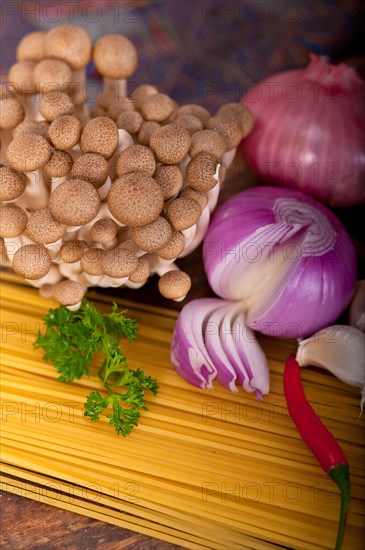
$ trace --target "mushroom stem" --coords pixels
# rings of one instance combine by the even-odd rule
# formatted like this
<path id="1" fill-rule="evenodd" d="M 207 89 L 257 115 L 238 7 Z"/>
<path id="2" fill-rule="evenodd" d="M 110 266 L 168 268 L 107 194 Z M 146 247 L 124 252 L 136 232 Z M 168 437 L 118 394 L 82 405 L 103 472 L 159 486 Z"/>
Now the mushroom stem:
<path id="1" fill-rule="evenodd" d="M 49 193 L 42 170 L 37 170 L 30 172 L 25 172 L 27 179 L 26 189 L 25 190 L 22 198 L 23 198 L 28 209 L 32 210 L 37 209 L 46 208 L 48 204 Z"/>
<path id="2" fill-rule="evenodd" d="M 39 112 L 39 106 L 40 94 L 23 94 L 18 96 L 23 106 L 25 111 L 25 115 L 24 120 L 36 121 L 37 120 L 44 120 L 44 118 Z"/>
<path id="3" fill-rule="evenodd" d="M 13 138 L 12 135 L 12 130 L 1 130 L 0 135 L 1 148 L 0 151 L 0 162 L 3 163 L 7 163 L 6 154 L 7 149 Z"/>
<path id="4" fill-rule="evenodd" d="M 111 180 L 114 180 L 116 176 L 116 170 L 117 162 L 118 158 L 123 151 L 130 146 L 134 144 L 133 138 L 126 130 L 122 129 L 118 129 L 118 143 L 117 147 L 112 156 L 109 160 L 109 173 Z"/>
<path id="5" fill-rule="evenodd" d="M 71 263 L 61 262 L 60 261 L 59 268 L 59 269 L 63 277 L 73 280 L 77 279 L 77 278 L 81 273 L 82 271 L 80 261 L 79 261 Z"/>
<path id="6" fill-rule="evenodd" d="M 51 267 L 51 268 L 47 274 L 43 277 L 39 279 L 24 279 L 33 286 L 37 288 L 41 288 L 43 286 L 47 284 L 49 285 L 53 285 L 59 282 L 62 278 L 62 276 L 58 268 L 54 263 Z"/>
<path id="7" fill-rule="evenodd" d="M 208 204 L 204 209 L 197 223 L 194 227 L 195 227 L 195 232 L 193 237 L 190 241 L 185 247 L 183 251 L 179 256 L 179 258 L 185 257 L 198 247 L 202 241 L 205 235 L 209 225 L 210 217 L 210 212 Z M 181 232 L 185 235 L 185 231 Z"/>
<path id="8" fill-rule="evenodd" d="M 62 176 L 60 177 L 52 177 L 51 180 L 51 193 L 62 183 L 67 180 L 67 176 Z"/>
<path id="9" fill-rule="evenodd" d="M 80 68 L 72 70 L 72 79 L 71 92 L 70 94 L 73 101 L 75 107 L 83 107 L 87 101 L 87 94 L 85 89 L 86 79 L 86 66 Z"/>
<path id="10" fill-rule="evenodd" d="M 112 183 L 110 178 L 109 175 L 105 182 L 98 190 L 98 191 L 100 198 L 101 201 L 105 200 L 107 197 Z"/>
<path id="11" fill-rule="evenodd" d="M 62 261 L 59 256 L 59 252 L 63 244 L 63 242 L 62 238 L 61 238 L 56 241 L 52 243 L 48 243 L 44 245 L 47 249 L 49 253 L 52 260 L 57 263 Z"/>
<path id="12" fill-rule="evenodd" d="M 146 280 L 142 282 L 136 283 L 129 280 L 127 280 L 127 282 L 125 284 L 126 287 L 133 289 L 138 289 L 145 285 L 147 281 L 148 280 Z"/>
<path id="13" fill-rule="evenodd" d="M 103 93 L 105 93 L 113 98 L 113 102 L 120 103 L 123 99 L 127 97 L 127 79 L 112 79 L 105 76 L 103 78 Z"/>

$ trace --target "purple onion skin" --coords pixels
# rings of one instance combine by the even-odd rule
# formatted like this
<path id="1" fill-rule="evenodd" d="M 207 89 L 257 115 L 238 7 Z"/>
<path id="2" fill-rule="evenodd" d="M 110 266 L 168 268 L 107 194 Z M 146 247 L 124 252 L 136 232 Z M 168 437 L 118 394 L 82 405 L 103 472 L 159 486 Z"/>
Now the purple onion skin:
<path id="1" fill-rule="evenodd" d="M 246 95 L 242 100 L 253 112 L 255 123 L 252 133 L 241 142 L 240 149 L 250 166 L 266 182 L 296 188 L 313 196 L 332 207 L 347 207 L 365 202 L 365 84 L 353 69 L 343 64 L 335 66 L 312 54 L 310 64 L 303 70 L 287 71 L 265 79 Z"/>
<path id="2" fill-rule="evenodd" d="M 252 316 L 248 307 L 247 314 L 247 324 L 253 329 L 268 335 L 289 338 L 306 337 L 321 329 L 334 323 L 350 302 L 356 283 L 356 260 L 355 253 L 351 240 L 342 224 L 331 211 L 314 199 L 296 190 L 271 187 L 255 187 L 240 193 L 227 201 L 215 212 L 204 241 L 203 252 L 204 265 L 209 283 L 216 294 L 225 299 L 233 299 L 225 282 L 229 275 L 227 271 L 219 280 L 214 274 L 216 268 L 227 261 L 233 249 L 238 254 L 233 269 L 239 273 L 243 299 L 245 292 L 245 275 L 242 269 L 241 242 L 250 238 L 255 244 L 254 232 L 263 226 L 276 223 L 273 206 L 278 199 L 295 199 L 318 210 L 328 221 L 335 240 L 331 249 L 321 255 L 301 257 L 288 281 L 280 292 L 273 296 L 264 309 Z M 258 280 L 261 273 L 258 269 Z"/>

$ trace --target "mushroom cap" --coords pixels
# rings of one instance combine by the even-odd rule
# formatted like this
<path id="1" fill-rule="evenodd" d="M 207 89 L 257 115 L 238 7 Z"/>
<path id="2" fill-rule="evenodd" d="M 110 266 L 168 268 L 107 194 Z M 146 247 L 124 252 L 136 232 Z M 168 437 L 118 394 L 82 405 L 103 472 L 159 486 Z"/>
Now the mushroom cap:
<path id="1" fill-rule="evenodd" d="M 98 101 L 99 106 L 101 104 L 107 103 L 107 115 L 116 122 L 120 114 L 125 113 L 130 113 L 134 112 L 135 108 L 135 104 L 130 98 L 126 97 L 120 97 L 118 101 L 115 100 L 119 98 L 114 96 L 118 94 L 112 89 L 108 88 L 103 91 L 101 96 Z M 110 95 L 111 96 L 107 102 L 106 95 Z"/>
<path id="2" fill-rule="evenodd" d="M 69 174 L 73 164 L 73 160 L 70 154 L 64 151 L 53 149 L 52 152 L 51 157 L 47 164 L 45 164 L 44 169 L 48 177 L 55 178 L 63 177 Z"/>
<path id="3" fill-rule="evenodd" d="M 90 38 L 86 31 L 80 27 L 73 25 L 61 25 L 54 28 L 47 33 L 44 42 L 44 49 L 46 57 L 60 59 L 68 63 L 72 69 L 78 69 L 87 65 L 91 58 L 92 50 L 92 43 Z"/>
<path id="4" fill-rule="evenodd" d="M 208 124 L 208 128 L 216 131 L 220 133 L 224 138 L 226 142 L 226 150 L 229 151 L 237 147 L 242 139 L 243 135 L 243 128 L 241 123 L 238 117 L 234 114 L 227 113 L 225 114 L 217 115 L 211 118 Z"/>
<path id="5" fill-rule="evenodd" d="M 118 128 L 123 129 L 132 134 L 137 134 L 139 131 L 143 122 L 143 119 L 139 112 L 133 111 L 122 111 L 118 116 L 117 120 L 117 124 Z"/>
<path id="6" fill-rule="evenodd" d="M 107 117 L 102 116 L 91 119 L 84 127 L 81 134 L 80 145 L 82 153 L 97 153 L 108 159 L 112 156 L 118 144 L 119 138 L 118 129 L 114 121 Z"/>
<path id="7" fill-rule="evenodd" d="M 207 127 L 208 122 L 211 116 L 208 110 L 204 107 L 200 105 L 196 104 L 185 104 L 179 108 L 178 113 L 177 112 L 178 117 L 182 115 L 191 114 L 200 119 L 202 123 L 204 128 Z"/>
<path id="8" fill-rule="evenodd" d="M 125 175 L 118 179 L 112 184 L 108 197 L 108 204 L 110 211 L 115 218 L 122 223 L 134 227 L 145 225 L 155 220 L 162 210 L 164 201 L 161 189 L 157 182 L 151 177 L 146 174 L 139 172 L 136 172 Z"/>
<path id="9" fill-rule="evenodd" d="M 91 248 L 86 250 L 83 255 L 80 261 L 81 267 L 85 273 L 95 276 L 100 276 L 104 274 L 103 261 L 106 254 L 106 251 L 100 248 Z"/>
<path id="10" fill-rule="evenodd" d="M 12 65 L 9 70 L 8 77 L 9 82 L 16 91 L 21 94 L 32 94 L 36 93 L 36 89 L 33 77 L 33 72 L 36 62 L 29 60 L 23 60 L 25 61 L 18 62 Z"/>
<path id="11" fill-rule="evenodd" d="M 101 218 L 94 223 L 90 231 L 90 235 L 93 241 L 97 242 L 102 244 L 107 243 L 116 237 L 119 227 L 111 218 Z"/>
<path id="12" fill-rule="evenodd" d="M 143 258 L 139 258 L 137 267 L 135 271 L 129 275 L 129 280 L 134 283 L 141 283 L 146 281 L 150 275 L 150 268 L 149 264 L 147 260 Z"/>
<path id="13" fill-rule="evenodd" d="M 189 132 L 184 128 L 175 124 L 168 124 L 161 127 L 152 134 L 150 141 L 150 146 L 157 159 L 164 164 L 176 164 L 183 160 L 189 150 L 191 140 Z"/>
<path id="14" fill-rule="evenodd" d="M 139 143 L 143 145 L 148 146 L 150 145 L 150 140 L 153 133 L 161 127 L 160 124 L 154 121 L 144 121 L 142 124 L 137 136 L 137 139 Z"/>
<path id="15" fill-rule="evenodd" d="M 82 301 L 85 293 L 83 287 L 79 282 L 71 280 L 65 280 L 56 284 L 53 288 L 53 295 L 54 299 L 62 305 L 67 306 L 74 305 Z"/>
<path id="16" fill-rule="evenodd" d="M 41 60 L 45 57 L 44 46 L 44 41 L 47 33 L 42 31 L 36 31 L 28 34 L 23 37 L 18 44 L 16 51 L 16 57 L 18 61 L 31 60 L 37 62 Z"/>
<path id="17" fill-rule="evenodd" d="M 40 135 L 40 136 L 48 140 L 48 135 L 49 123 L 44 120 L 40 121 L 36 121 L 24 120 L 14 129 L 12 134 L 14 139 L 18 137 L 22 134 Z"/>
<path id="18" fill-rule="evenodd" d="M 97 189 L 101 187 L 105 182 L 109 173 L 109 166 L 107 160 L 102 156 L 96 153 L 85 153 L 78 158 L 72 166 L 71 177 L 84 180 L 89 182 Z"/>
<path id="19" fill-rule="evenodd" d="M 224 153 L 226 149 L 226 143 L 224 138 L 221 134 L 214 130 L 207 129 L 196 132 L 191 138 L 191 146 L 189 152 L 189 154 L 192 158 L 196 157 L 199 153 L 204 152 L 209 153 L 214 156 L 219 160 L 220 160 Z"/>
<path id="20" fill-rule="evenodd" d="M 23 209 L 16 205 L 12 203 L 8 203 L 0 206 L 0 236 L 5 238 L 9 238 L 16 237 L 22 234 L 25 230 L 27 223 L 27 214 Z"/>
<path id="21" fill-rule="evenodd" d="M 178 194 L 181 189 L 183 182 L 183 177 L 182 173 L 180 169 L 177 165 L 159 165 L 156 169 L 154 176 L 154 178 L 160 186 L 164 196 L 165 201 L 169 200 Z"/>
<path id="22" fill-rule="evenodd" d="M 119 278 L 128 277 L 138 268 L 138 259 L 135 253 L 127 248 L 122 246 L 117 246 L 117 247 L 107 252 L 103 258 L 102 263 L 105 274 L 113 278 Z"/>
<path id="23" fill-rule="evenodd" d="M 49 207 L 55 219 L 63 224 L 71 226 L 77 226 L 86 224 L 93 220 L 100 208 L 100 198 L 98 193 L 92 184 L 86 181 L 78 179 L 64 181 L 51 193 L 49 201 Z"/>
<path id="24" fill-rule="evenodd" d="M 194 225 L 198 220 L 202 212 L 202 210 L 199 203 L 192 199 L 185 197 L 179 197 L 171 201 L 166 208 L 166 217 L 174 230 L 181 231 Z"/>
<path id="25" fill-rule="evenodd" d="M 60 259 L 67 263 L 72 263 L 80 261 L 83 255 L 87 249 L 87 243 L 81 240 L 73 239 L 63 244 L 60 250 Z"/>
<path id="26" fill-rule="evenodd" d="M 98 71 L 104 76 L 111 79 L 117 80 L 129 78 L 136 70 L 138 63 L 138 57 L 136 49 L 130 40 L 124 36 L 116 34 L 111 34 L 103 36 L 97 40 L 94 48 L 93 57 L 95 65 Z"/>
<path id="27" fill-rule="evenodd" d="M 176 270 L 171 270 L 162 275 L 158 283 L 158 287 L 161 295 L 168 299 L 179 299 L 185 297 L 189 291 L 191 287 L 191 280 L 188 274 L 184 272 Z"/>
<path id="28" fill-rule="evenodd" d="M 202 152 L 190 161 L 186 169 L 186 179 L 191 188 L 200 192 L 206 192 L 214 188 L 218 181 L 214 176 L 216 172 L 218 164 L 216 157 L 208 153 Z"/>
<path id="29" fill-rule="evenodd" d="M 72 113 L 74 108 L 73 103 L 71 99 L 67 94 L 60 92 L 52 92 L 47 94 L 42 94 L 40 99 L 39 110 L 41 114 L 45 119 L 49 121 L 53 121 L 59 117 L 64 115 L 68 115 Z"/>
<path id="30" fill-rule="evenodd" d="M 17 274 L 22 275 L 25 279 L 36 280 L 42 278 L 50 271 L 52 264 L 51 258 L 45 247 L 40 244 L 27 244 L 18 249 L 13 258 L 12 268 Z"/>
<path id="31" fill-rule="evenodd" d="M 158 93 L 158 91 L 156 87 L 152 85 L 148 84 L 143 84 L 134 89 L 130 95 L 130 99 L 132 100 L 134 104 L 136 109 L 139 109 L 143 101 L 149 96 Z"/>
<path id="32" fill-rule="evenodd" d="M 0 166 L 0 200 L 4 201 L 8 201 L 13 200 L 19 197 L 24 191 L 26 187 L 26 178 L 24 174 L 20 172 L 15 170 L 9 166 Z"/>
<path id="33" fill-rule="evenodd" d="M 15 128 L 23 120 L 25 115 L 25 111 L 23 105 L 14 97 L 8 95 L 0 100 L 0 130 L 10 130 Z"/>
<path id="34" fill-rule="evenodd" d="M 151 176 L 154 174 L 156 166 L 154 155 L 148 147 L 138 144 L 134 144 L 123 150 L 118 158 L 116 169 L 116 171 L 119 178 L 126 174 L 134 172 L 141 172 Z"/>
<path id="35" fill-rule="evenodd" d="M 168 221 L 164 217 L 159 216 L 152 222 L 146 225 L 139 227 L 133 227 L 131 231 L 131 236 L 132 240 L 141 251 L 148 252 L 155 252 L 167 245 L 172 236 L 173 231 Z"/>
<path id="36" fill-rule="evenodd" d="M 243 139 L 251 132 L 254 124 L 254 119 L 252 111 L 248 107 L 241 103 L 228 103 L 221 106 L 216 115 L 216 117 L 225 119 L 226 117 L 229 119 L 234 118 L 239 122 L 241 129 Z"/>
<path id="37" fill-rule="evenodd" d="M 48 93 L 52 91 L 60 92 L 68 88 L 72 80 L 72 73 L 68 64 L 58 59 L 43 59 L 42 61 L 38 62 L 34 68 L 33 75 L 33 79 L 37 90 L 43 93 Z"/>
<path id="38" fill-rule="evenodd" d="M 55 220 L 49 208 L 44 208 L 32 212 L 29 217 L 26 230 L 29 237 L 38 244 L 48 244 L 53 243 L 62 238 L 66 231 L 66 226 Z"/>
<path id="39" fill-rule="evenodd" d="M 156 252 L 157 256 L 163 259 L 168 260 L 172 260 L 178 257 L 183 251 L 185 247 L 185 240 L 184 235 L 180 232 L 173 230 L 171 238 L 164 247 L 160 249 Z"/>
<path id="40" fill-rule="evenodd" d="M 47 140 L 39 135 L 26 134 L 22 134 L 10 143 L 7 150 L 7 159 L 10 165 L 15 169 L 24 172 L 29 172 L 34 171 L 44 166 L 49 160 L 51 156 L 51 147 Z"/>
<path id="41" fill-rule="evenodd" d="M 162 122 L 167 120 L 172 113 L 174 109 L 175 103 L 170 97 L 165 94 L 161 93 L 156 93 L 146 97 L 141 103 L 139 108 L 142 115 L 145 120 L 149 120 L 158 122 Z"/>
<path id="42" fill-rule="evenodd" d="M 204 192 L 200 192 L 196 191 L 189 186 L 187 186 L 181 191 L 179 196 L 189 198 L 194 200 L 199 203 L 202 209 L 202 210 L 207 206 L 209 201 L 209 197 L 208 193 Z"/>
<path id="43" fill-rule="evenodd" d="M 189 133 L 191 137 L 194 133 L 203 129 L 203 124 L 201 120 L 196 116 L 192 114 L 182 114 L 184 115 L 180 115 L 175 119 L 175 123 L 183 127 L 189 132 Z"/>
<path id="44" fill-rule="evenodd" d="M 69 115 L 65 115 L 59 117 L 50 124 L 48 132 L 49 138 L 57 149 L 64 150 L 72 149 L 80 140 L 81 132 L 81 123 L 75 116 Z"/>

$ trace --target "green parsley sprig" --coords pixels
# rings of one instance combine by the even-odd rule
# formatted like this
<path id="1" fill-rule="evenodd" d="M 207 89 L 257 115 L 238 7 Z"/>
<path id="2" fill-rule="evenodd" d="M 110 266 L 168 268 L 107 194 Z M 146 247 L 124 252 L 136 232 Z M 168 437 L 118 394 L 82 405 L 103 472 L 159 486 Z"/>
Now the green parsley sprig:
<path id="1" fill-rule="evenodd" d="M 125 316 L 126 311 L 118 311 L 117 304 L 113 304 L 111 313 L 103 314 L 85 298 L 79 310 L 74 313 L 64 306 L 50 310 L 44 319 L 46 331 L 38 331 L 34 347 L 44 349 L 44 359 L 52 362 L 59 374 L 58 380 L 70 383 L 84 375 L 89 375 L 95 353 L 103 353 L 104 359 L 98 372 L 98 376 L 108 394 L 104 396 L 98 391 L 92 391 L 86 398 L 84 415 L 94 421 L 98 420 L 105 411 L 110 411 L 106 416 L 114 427 L 117 434 L 127 436 L 138 423 L 142 410 L 147 410 L 144 397 L 146 389 L 156 395 L 158 388 L 156 380 L 139 369 L 135 371 L 129 369 L 127 359 L 120 346 L 121 339 L 125 338 L 130 342 L 136 342 L 138 324 L 136 320 Z"/>

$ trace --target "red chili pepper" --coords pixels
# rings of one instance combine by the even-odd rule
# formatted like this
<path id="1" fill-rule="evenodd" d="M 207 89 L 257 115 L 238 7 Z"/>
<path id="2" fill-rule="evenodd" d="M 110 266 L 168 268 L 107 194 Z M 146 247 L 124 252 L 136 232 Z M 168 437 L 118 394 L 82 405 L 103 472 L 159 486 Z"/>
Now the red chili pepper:
<path id="1" fill-rule="evenodd" d="M 350 501 L 350 481 L 348 461 L 342 449 L 334 437 L 320 420 L 307 400 L 301 384 L 300 373 L 300 367 L 292 353 L 287 359 L 284 371 L 284 391 L 289 413 L 295 424 L 303 440 L 317 459 L 325 472 L 331 477 L 339 488 L 341 493 L 341 507 L 338 533 L 335 550 L 340 550 L 342 545 Z"/>

